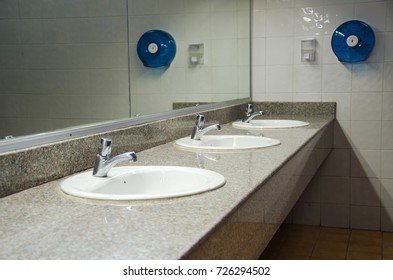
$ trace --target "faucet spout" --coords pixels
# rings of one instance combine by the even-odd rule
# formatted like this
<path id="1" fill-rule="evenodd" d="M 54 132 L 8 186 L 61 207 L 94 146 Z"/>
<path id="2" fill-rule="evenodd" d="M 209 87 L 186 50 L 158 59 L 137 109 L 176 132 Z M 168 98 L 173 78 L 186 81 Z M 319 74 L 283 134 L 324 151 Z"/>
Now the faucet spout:
<path id="1" fill-rule="evenodd" d="M 196 140 L 200 140 L 202 135 L 212 130 L 221 130 L 221 126 L 218 124 L 214 124 L 203 128 L 200 126 L 204 124 L 205 119 L 204 115 L 197 115 L 195 126 L 192 133 L 191 138 L 191 139 Z"/>
<path id="2" fill-rule="evenodd" d="M 95 165 L 93 171 L 93 176 L 100 177 L 106 177 L 110 169 L 117 164 L 123 161 L 137 161 L 137 157 L 135 152 L 129 152 L 118 155 L 112 158 L 110 158 L 112 140 L 107 138 L 101 138 L 101 146 L 98 153 L 96 157 Z"/>
<path id="3" fill-rule="evenodd" d="M 248 123 L 254 118 L 257 116 L 259 116 L 263 115 L 263 111 L 258 111 L 256 112 L 255 112 L 251 114 L 250 113 L 247 117 L 243 118 L 242 122 Z"/>
<path id="4" fill-rule="evenodd" d="M 214 130 L 221 130 L 221 126 L 218 124 L 214 124 L 209 126 L 208 126 L 202 129 L 197 129 L 197 131 L 193 130 L 196 132 L 190 137 L 194 140 L 200 140 L 202 135 L 203 135 L 208 132 Z"/>
<path id="5" fill-rule="evenodd" d="M 263 111 L 261 111 L 253 112 L 253 108 L 252 104 L 247 104 L 246 109 L 244 116 L 242 120 L 242 122 L 248 123 L 254 118 L 257 116 L 259 116 L 263 115 Z"/>

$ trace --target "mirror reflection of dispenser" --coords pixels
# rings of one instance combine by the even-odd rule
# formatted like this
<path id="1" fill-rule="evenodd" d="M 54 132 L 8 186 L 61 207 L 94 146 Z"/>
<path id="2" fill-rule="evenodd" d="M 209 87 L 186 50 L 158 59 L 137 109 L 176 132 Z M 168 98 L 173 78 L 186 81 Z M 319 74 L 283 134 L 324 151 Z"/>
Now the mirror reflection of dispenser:
<path id="1" fill-rule="evenodd" d="M 189 47 L 189 60 L 191 65 L 199 65 L 204 64 L 204 44 L 202 43 L 200 44 L 190 44 Z"/>
<path id="2" fill-rule="evenodd" d="M 309 39 L 307 40 L 301 40 L 301 61 L 304 62 L 314 62 L 316 59 L 316 39 Z"/>

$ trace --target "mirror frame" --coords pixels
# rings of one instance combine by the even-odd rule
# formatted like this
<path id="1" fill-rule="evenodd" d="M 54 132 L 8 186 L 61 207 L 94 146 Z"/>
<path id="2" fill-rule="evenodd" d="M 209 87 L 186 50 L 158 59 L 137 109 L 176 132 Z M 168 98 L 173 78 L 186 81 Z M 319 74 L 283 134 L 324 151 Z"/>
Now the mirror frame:
<path id="1" fill-rule="evenodd" d="M 48 132 L 17 137 L 9 139 L 0 140 L 0 153 L 12 152 L 16 152 L 21 149 L 33 148 L 37 146 L 50 144 L 56 142 L 70 140 L 94 134 L 105 133 L 118 129 L 123 129 L 132 126 L 144 124 L 171 118 L 187 115 L 204 111 L 213 110 L 229 106 L 242 104 L 251 101 L 251 97 L 246 98 L 208 104 L 159 113 L 139 116 L 139 117 L 123 119 L 86 125 L 67 128 Z"/>

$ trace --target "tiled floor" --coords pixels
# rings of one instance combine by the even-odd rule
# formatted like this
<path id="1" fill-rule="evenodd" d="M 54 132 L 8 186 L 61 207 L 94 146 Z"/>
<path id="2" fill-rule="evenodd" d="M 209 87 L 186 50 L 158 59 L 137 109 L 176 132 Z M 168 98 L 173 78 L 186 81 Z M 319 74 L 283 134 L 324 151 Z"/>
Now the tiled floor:
<path id="1" fill-rule="evenodd" d="M 303 260 L 307 259 L 322 260 L 338 260 L 353 259 L 351 260 L 393 259 L 393 232 L 384 232 L 361 230 L 353 230 L 347 229 L 312 226 L 290 225 L 283 225 L 278 231 L 261 256 L 260 259 L 283 260 Z"/>

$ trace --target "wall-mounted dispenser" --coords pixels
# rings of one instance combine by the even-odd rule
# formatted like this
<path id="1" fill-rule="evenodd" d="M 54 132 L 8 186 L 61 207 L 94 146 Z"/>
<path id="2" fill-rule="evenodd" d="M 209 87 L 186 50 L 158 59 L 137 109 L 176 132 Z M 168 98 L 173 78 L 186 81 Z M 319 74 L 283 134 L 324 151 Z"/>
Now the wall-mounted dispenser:
<path id="1" fill-rule="evenodd" d="M 316 58 L 316 39 L 308 39 L 306 40 L 301 40 L 301 61 L 304 62 L 314 62 Z"/>
<path id="2" fill-rule="evenodd" d="M 350 20 L 340 25 L 334 32 L 331 39 L 331 46 L 334 53 L 341 62 L 346 62 L 353 63 L 360 62 L 366 60 L 372 51 L 374 47 L 375 41 L 375 37 L 374 33 L 372 29 L 367 23 L 357 20 Z"/>
<path id="3" fill-rule="evenodd" d="M 144 66 L 153 68 L 162 67 L 169 67 L 174 58 L 176 54 L 176 44 L 174 38 L 168 33 L 164 31 L 160 30 L 149 30 L 142 35 L 138 41 L 137 46 L 137 53 Z"/>
<path id="4" fill-rule="evenodd" d="M 191 65 L 199 65 L 204 64 L 204 44 L 202 43 L 198 44 L 190 44 L 189 47 L 189 60 Z"/>

